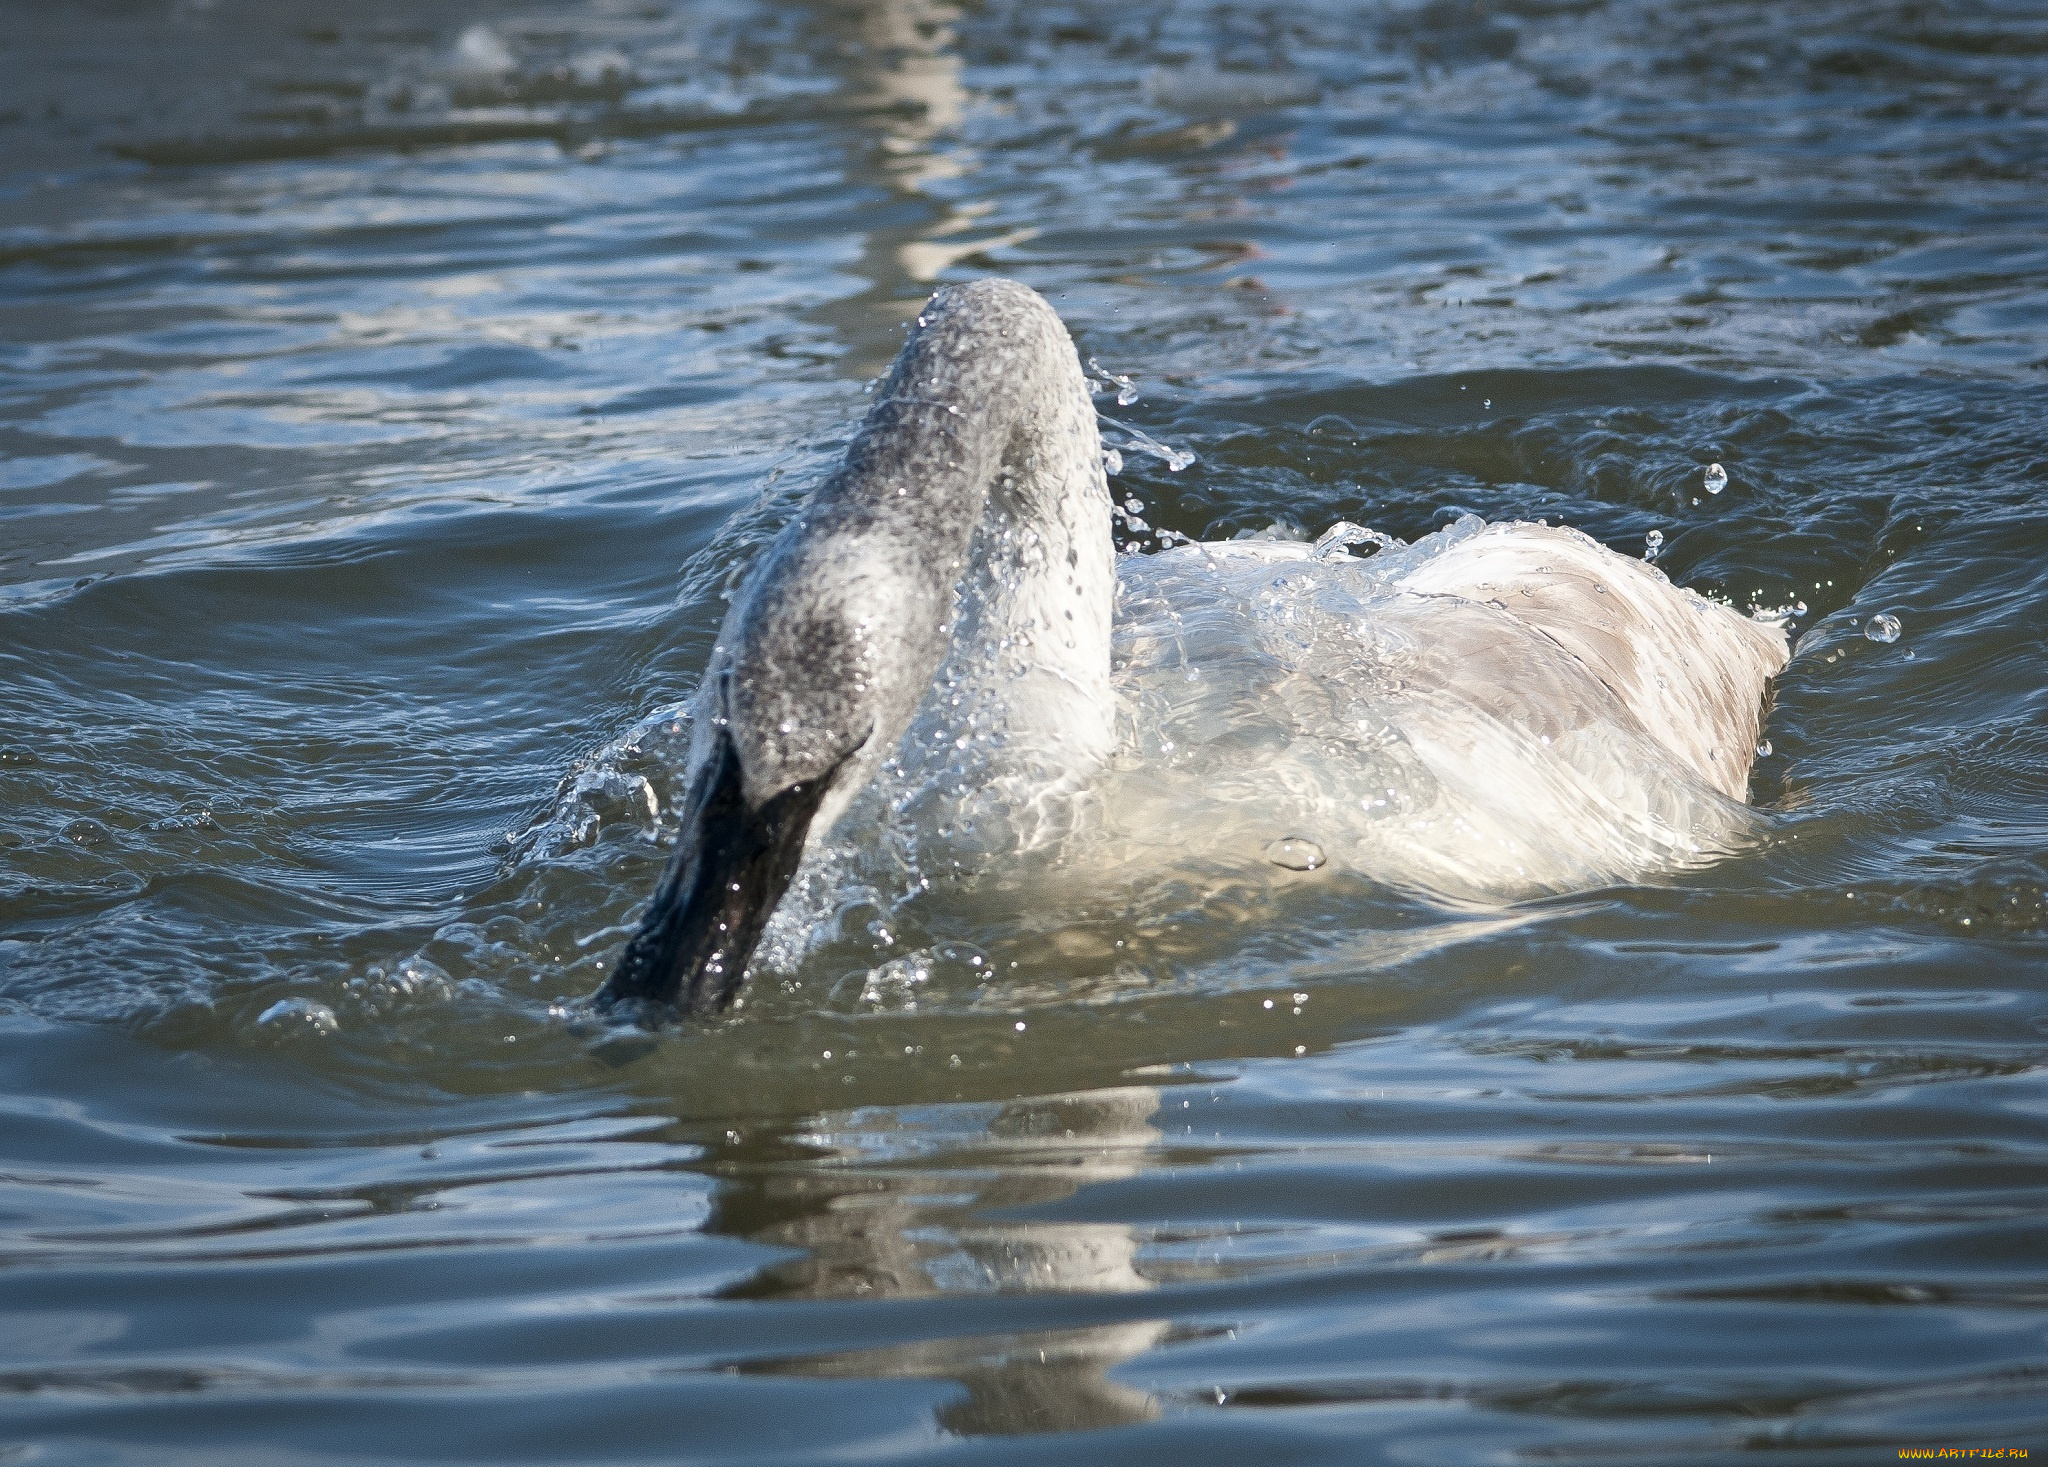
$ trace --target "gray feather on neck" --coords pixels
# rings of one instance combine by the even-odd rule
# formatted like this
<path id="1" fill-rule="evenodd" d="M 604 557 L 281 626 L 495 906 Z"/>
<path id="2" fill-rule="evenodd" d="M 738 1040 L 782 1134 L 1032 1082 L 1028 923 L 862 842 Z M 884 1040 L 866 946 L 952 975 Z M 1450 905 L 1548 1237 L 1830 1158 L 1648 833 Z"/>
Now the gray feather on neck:
<path id="1" fill-rule="evenodd" d="M 838 470 L 825 480 L 751 574 L 725 622 L 699 699 L 699 761 L 716 729 L 728 736 L 742 766 L 747 803 L 757 806 L 789 786 L 837 772 L 811 833 L 819 839 L 894 750 L 948 653 L 963 599 L 981 636 L 1000 628 L 1010 740 L 1042 744 L 1072 764 L 1101 758 L 1110 746 L 1109 626 L 1114 580 L 1108 498 L 1092 401 L 1073 346 L 1052 307 L 1022 284 L 993 278 L 940 290 L 927 304 Z M 962 580 L 978 569 L 984 581 L 960 596 Z"/>

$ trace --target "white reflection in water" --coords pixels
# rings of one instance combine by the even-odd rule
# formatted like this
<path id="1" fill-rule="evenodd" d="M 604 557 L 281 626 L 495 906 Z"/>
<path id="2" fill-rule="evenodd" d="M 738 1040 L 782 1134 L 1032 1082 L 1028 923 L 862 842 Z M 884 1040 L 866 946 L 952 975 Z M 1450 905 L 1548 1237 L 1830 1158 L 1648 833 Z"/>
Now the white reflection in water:
<path id="1" fill-rule="evenodd" d="M 801 1257 L 771 1265 L 732 1293 L 759 1299 L 925 1298 L 953 1294 L 1141 1294 L 1156 1287 L 1141 1266 L 1138 1234 L 1120 1223 L 991 1220 L 990 1215 L 1044 1207 L 1070 1199 L 1089 1184 L 1132 1177 L 1153 1161 L 1160 1134 L 1150 1122 L 1161 1100 L 1155 1087 L 1134 1086 L 1017 1101 L 992 1109 L 984 1138 L 944 1171 L 918 1167 L 907 1156 L 879 1165 L 870 1153 L 893 1138 L 870 1130 L 851 1137 L 811 1132 L 799 1139 L 861 1164 L 840 1166 L 815 1162 L 728 1177 L 715 1205 L 712 1228 L 768 1245 L 801 1250 Z M 809 1376 L 955 1379 L 967 1395 L 939 1409 L 940 1424 L 965 1435 L 1084 1430 L 1143 1421 L 1160 1414 L 1153 1396 L 1109 1378 L 1112 1367 L 1159 1344 L 1169 1327 L 1165 1319 L 1141 1318 L 1088 1326 L 963 1339 L 941 1338 L 756 1363 L 748 1371 Z"/>

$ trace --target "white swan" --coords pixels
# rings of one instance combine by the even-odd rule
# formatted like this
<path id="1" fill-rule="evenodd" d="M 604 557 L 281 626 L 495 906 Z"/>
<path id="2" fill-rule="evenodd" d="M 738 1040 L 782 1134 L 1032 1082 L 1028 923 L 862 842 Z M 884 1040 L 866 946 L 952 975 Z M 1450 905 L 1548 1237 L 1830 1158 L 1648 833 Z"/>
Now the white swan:
<path id="1" fill-rule="evenodd" d="M 1095 412 L 1075 351 L 1054 310 L 1024 285 L 992 279 L 940 290 L 926 306 L 841 465 L 760 560 L 726 618 L 698 695 L 679 850 L 597 1005 L 651 1016 L 674 1004 L 700 1015 L 725 1009 L 806 848 L 823 840 L 887 761 L 915 763 L 916 745 L 993 710 L 999 755 L 969 801 L 1006 819 L 1013 849 L 1072 834 L 1089 790 L 1103 856 L 1154 844 L 1167 858 L 1193 841 L 1188 806 L 1240 793 L 1260 830 L 1203 828 L 1222 840 L 1283 840 L 1275 860 L 1306 866 L 1329 861 L 1437 898 L 1492 901 L 1603 884 L 1695 863 L 1739 845 L 1753 822 L 1743 802 L 1766 686 L 1787 660 L 1786 638 L 1564 528 L 1471 521 L 1365 561 L 1337 546 L 1245 540 L 1122 559 L 1121 587 Z M 1130 719 L 1119 751 L 1119 691 Z"/>

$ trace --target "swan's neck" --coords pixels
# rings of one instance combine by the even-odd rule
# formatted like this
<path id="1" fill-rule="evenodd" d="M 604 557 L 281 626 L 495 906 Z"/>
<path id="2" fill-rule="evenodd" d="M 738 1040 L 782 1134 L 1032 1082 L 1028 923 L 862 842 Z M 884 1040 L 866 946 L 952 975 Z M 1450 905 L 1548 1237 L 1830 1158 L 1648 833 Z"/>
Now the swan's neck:
<path id="1" fill-rule="evenodd" d="M 816 774 L 860 740 L 855 762 L 836 780 L 811 831 L 820 837 L 897 745 L 961 634 L 952 666 L 1003 708 L 1004 744 L 1035 762 L 1078 770 L 1107 754 L 1114 734 L 1109 658 L 1114 576 L 1108 495 L 1093 407 L 1073 345 L 1050 306 L 1013 281 L 987 280 L 939 291 L 921 314 L 838 472 L 825 482 L 768 558 L 726 623 L 710 678 L 745 766 L 750 800 Z"/>
<path id="2" fill-rule="evenodd" d="M 1009 760 L 1035 767 L 1040 777 L 1053 772 L 1084 773 L 1108 754 L 1114 740 L 1110 658 L 1115 576 L 1109 502 L 1093 408 L 1069 346 L 1060 391 L 1039 398 L 1037 433 L 1013 438 L 992 479 L 972 547 L 972 570 L 960 587 L 955 667 L 999 714 L 1001 737 Z"/>

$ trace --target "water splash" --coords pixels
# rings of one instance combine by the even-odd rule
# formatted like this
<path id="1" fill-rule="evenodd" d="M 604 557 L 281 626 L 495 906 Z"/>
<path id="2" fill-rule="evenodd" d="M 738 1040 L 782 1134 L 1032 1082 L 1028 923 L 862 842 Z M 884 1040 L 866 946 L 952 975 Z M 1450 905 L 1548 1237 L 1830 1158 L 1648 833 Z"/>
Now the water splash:
<path id="1" fill-rule="evenodd" d="M 1101 422 L 1125 435 L 1125 440 L 1119 446 L 1125 449 L 1132 449 L 1146 453 L 1163 461 L 1170 472 L 1178 473 L 1198 461 L 1198 456 L 1192 451 L 1173 447 L 1159 441 L 1142 431 L 1104 414 L 1097 413 Z"/>
<path id="2" fill-rule="evenodd" d="M 674 819 L 691 736 L 689 705 L 679 704 L 657 709 L 588 757 L 562 779 L 550 809 L 523 831 L 508 832 L 508 868 L 555 860 L 575 850 L 596 844 L 608 829 L 624 825 L 651 842 L 663 843 L 674 838 Z"/>
<path id="3" fill-rule="evenodd" d="M 1087 360 L 1087 377 L 1093 389 L 1098 392 L 1114 390 L 1116 404 L 1122 408 L 1132 405 L 1140 401 L 1140 391 L 1130 375 L 1114 373 L 1102 367 L 1094 356 Z"/>
<path id="4" fill-rule="evenodd" d="M 1072 915 L 1112 897 L 1120 932 L 1148 927 L 1134 913 L 1157 911 L 1158 943 L 1171 944 L 1196 910 L 1211 927 L 1268 919 L 1276 868 L 1462 900 L 1496 900 L 1501 891 L 1572 889 L 1709 860 L 1749 838 L 1748 811 L 1693 783 L 1650 776 L 1664 757 L 1623 730 L 1486 716 L 1457 691 L 1474 658 L 1498 660 L 1499 609 L 1410 593 L 1403 581 L 1489 529 L 1473 515 L 1413 543 L 1346 521 L 1307 544 L 1292 534 L 1121 556 L 1112 646 L 1117 745 L 1102 769 L 1017 736 L 1019 709 L 1036 709 L 1029 637 L 1005 618 L 1003 592 L 1043 549 L 1024 528 L 997 514 L 977 537 L 977 571 L 965 578 L 956 643 L 904 740 L 831 837 L 809 853 L 757 952 L 757 972 L 794 984 L 823 967 L 845 974 L 844 1002 L 854 1010 L 902 1009 L 971 983 L 966 968 L 933 960 L 932 893 L 944 891 L 944 911 L 1062 912 L 1060 942 L 1074 941 Z M 645 719 L 567 778 L 554 810 L 515 844 L 515 861 L 546 860 L 608 836 L 669 841 L 689 739 L 683 709 L 665 709 Z M 1525 658 L 1502 671 L 1512 688 L 1571 676 L 1567 654 L 1533 636 Z M 1576 835 L 1589 805 L 1605 809 L 1610 831 L 1594 850 Z M 1009 940 L 1027 957 L 1049 940 L 1015 928 Z M 1112 977 L 1127 956 L 1110 943 L 1100 955 Z M 1111 507 L 1128 524 L 1143 503 L 1126 497 Z"/>
<path id="5" fill-rule="evenodd" d="M 1344 521 L 1333 525 L 1318 536 L 1312 547 L 1314 556 L 1318 560 L 1350 559 L 1349 551 L 1354 547 L 1367 544 L 1389 550 L 1405 548 L 1407 542 L 1378 530 Z"/>

